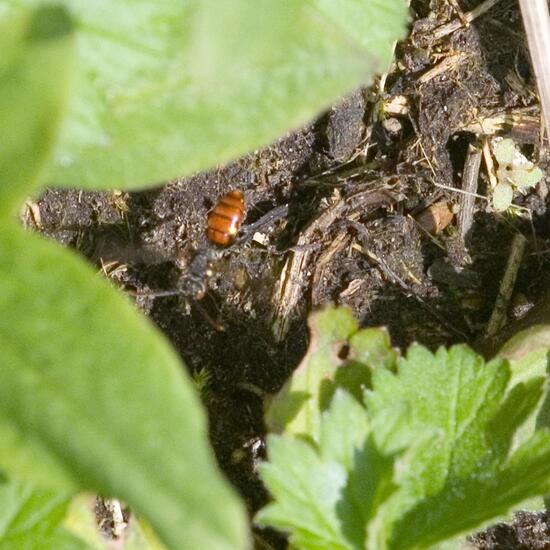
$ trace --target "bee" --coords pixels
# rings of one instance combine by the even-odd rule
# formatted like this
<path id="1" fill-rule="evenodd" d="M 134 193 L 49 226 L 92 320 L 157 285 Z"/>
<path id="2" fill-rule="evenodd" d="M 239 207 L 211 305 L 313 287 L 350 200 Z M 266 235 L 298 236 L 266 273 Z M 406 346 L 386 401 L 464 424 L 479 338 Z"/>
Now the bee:
<path id="1" fill-rule="evenodd" d="M 227 247 L 234 241 L 244 218 L 244 196 L 242 192 L 238 190 L 234 190 L 229 192 L 220 199 L 209 213 L 207 221 L 207 237 L 210 243 L 222 247 Z"/>

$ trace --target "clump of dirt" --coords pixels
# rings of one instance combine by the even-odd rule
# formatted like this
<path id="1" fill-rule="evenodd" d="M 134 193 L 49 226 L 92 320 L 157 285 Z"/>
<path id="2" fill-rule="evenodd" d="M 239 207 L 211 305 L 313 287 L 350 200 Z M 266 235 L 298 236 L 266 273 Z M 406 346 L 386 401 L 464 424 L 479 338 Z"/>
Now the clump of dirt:
<path id="1" fill-rule="evenodd" d="M 501 523 L 489 528 L 485 531 L 469 538 L 470 543 L 480 550 L 543 550 L 549 547 L 550 543 L 550 514 L 546 512 L 534 513 L 520 512 L 516 514 L 514 520 L 511 524 Z"/>
<path id="2" fill-rule="evenodd" d="M 263 397 L 280 388 L 305 351 L 307 343 L 306 316 L 312 309 L 331 302 L 351 307 L 363 326 L 387 325 L 395 345 L 403 348 L 416 340 L 431 348 L 481 338 L 491 313 L 514 234 L 521 231 L 529 240 L 529 248 L 521 266 L 515 292 L 527 304 L 536 303 L 550 273 L 548 257 L 550 232 L 545 183 L 515 200 L 517 207 L 510 213 L 496 213 L 490 206 L 490 182 L 484 165 L 470 207 L 461 188 L 470 145 L 482 148 L 484 126 L 491 135 L 512 136 L 528 157 L 545 169 L 549 164 L 540 147 L 540 110 L 516 1 L 502 0 L 468 25 L 464 14 L 482 3 L 477 1 L 418 0 L 411 3 L 413 20 L 410 38 L 397 46 L 395 63 L 386 76 L 370 89 L 356 90 L 312 124 L 226 166 L 141 193 L 90 193 L 48 190 L 29 211 L 26 222 L 65 245 L 76 248 L 124 290 L 137 297 L 136 304 L 166 333 L 192 374 L 206 376 L 205 403 L 209 410 L 211 439 L 221 467 L 243 495 L 252 515 L 268 498 L 255 470 L 264 453 Z M 204 298 L 153 295 L 180 288 L 196 255 L 211 247 L 205 236 L 207 214 L 220 197 L 234 188 L 244 192 L 247 213 L 240 237 L 218 258 Z M 467 228 L 456 219 L 436 233 L 422 221 L 440 203 L 450 212 L 470 208 L 474 220 Z M 513 548 L 497 545 L 518 537 L 527 514 L 515 526 L 497 527 L 472 539 L 479 548 Z M 277 547 L 285 545 L 277 536 L 262 531 L 262 537 Z M 548 529 L 546 516 L 536 516 L 541 523 Z"/>

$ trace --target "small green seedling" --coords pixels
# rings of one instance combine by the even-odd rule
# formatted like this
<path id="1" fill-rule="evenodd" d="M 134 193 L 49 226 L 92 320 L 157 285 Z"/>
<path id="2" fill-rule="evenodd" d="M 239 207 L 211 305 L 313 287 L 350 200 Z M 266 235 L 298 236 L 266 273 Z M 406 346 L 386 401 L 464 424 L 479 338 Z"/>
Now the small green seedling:
<path id="1" fill-rule="evenodd" d="M 193 371 L 192 378 L 193 382 L 197 391 L 203 400 L 207 399 L 209 395 L 209 386 L 211 378 L 211 374 L 204 368 L 202 368 L 194 373 Z"/>
<path id="2" fill-rule="evenodd" d="M 514 192 L 517 191 L 524 193 L 539 182 L 544 175 L 543 171 L 526 158 L 519 150 L 513 140 L 508 138 L 495 138 L 493 141 L 493 153 L 498 165 L 497 174 L 496 172 L 498 182 L 496 186 L 493 190 L 492 200 L 494 208 L 498 211 L 504 211 L 511 205 L 514 197 Z"/>

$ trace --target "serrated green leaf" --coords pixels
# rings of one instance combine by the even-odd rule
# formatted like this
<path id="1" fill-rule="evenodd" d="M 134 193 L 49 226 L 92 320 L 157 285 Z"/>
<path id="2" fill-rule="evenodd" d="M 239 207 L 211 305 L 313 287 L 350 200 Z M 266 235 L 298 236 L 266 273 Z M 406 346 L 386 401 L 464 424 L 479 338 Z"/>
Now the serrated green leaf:
<path id="1" fill-rule="evenodd" d="M 351 392 L 340 386 L 320 416 L 319 436 L 315 438 L 304 432 L 287 432 L 277 440 L 276 453 L 268 443 L 269 463 L 263 466 L 262 475 L 275 500 L 258 516 L 261 523 L 287 530 L 296 548 L 335 548 L 379 550 L 421 549 L 454 546 L 459 535 L 500 517 L 526 500 L 550 490 L 550 431 L 540 430 L 529 437 L 518 438 L 522 428 L 537 409 L 543 393 L 543 377 L 530 375 L 517 363 L 519 383 L 511 384 L 511 364 L 500 357 L 487 363 L 464 344 L 433 354 L 422 346 L 413 345 L 405 357 L 397 360 L 397 370 L 381 366 L 373 371 L 372 389 L 365 394 L 366 412 Z M 540 347 L 526 352 L 512 344 L 507 349 L 512 360 L 535 360 L 545 343 L 539 341 Z M 330 472 L 344 472 L 346 479 L 331 477 Z"/>
<path id="2" fill-rule="evenodd" d="M 256 523 L 273 526 L 289 532 L 291 544 L 299 548 L 317 548 L 357 550 L 364 548 L 365 526 L 376 511 L 377 505 L 395 490 L 393 483 L 393 459 L 379 453 L 369 432 L 365 409 L 351 396 L 342 390 L 337 390 L 328 410 L 322 414 L 319 447 L 289 435 L 269 438 L 268 445 L 270 462 L 261 465 L 261 476 L 276 500 L 257 514 Z"/>
<path id="3" fill-rule="evenodd" d="M 97 276 L 80 258 L 41 238 L 7 224 L 2 229 L 0 248 L 0 308 L 5 313 L 0 319 L 0 421 L 21 435 L 21 445 L 28 441 L 42 453 L 34 458 L 42 474 L 42 455 L 52 464 L 61 465 L 73 487 L 118 496 L 150 521 L 163 540 L 173 549 L 207 547 L 235 549 L 245 547 L 247 536 L 244 510 L 227 484 L 221 479 L 208 446 L 204 414 L 179 361 L 169 346 L 123 297 Z M 15 458 L 0 455 L 0 467 L 10 467 Z M 30 453 L 23 447 L 22 454 L 31 468 Z"/>
<path id="4" fill-rule="evenodd" d="M 333 460 L 343 465 L 347 470 L 351 469 L 354 463 L 356 450 L 362 446 L 369 431 L 369 426 L 364 408 L 344 390 L 337 390 L 330 408 L 330 412 L 325 412 L 322 417 L 319 441 L 320 457 L 326 460 Z M 343 425 L 347 426 L 346 430 L 342 430 Z"/>
<path id="5" fill-rule="evenodd" d="M 421 431 L 437 433 L 439 438 L 437 447 L 432 447 L 434 471 L 427 472 L 422 465 L 423 474 L 428 476 L 432 484 L 444 484 L 450 456 L 456 456 L 458 436 L 462 444 L 478 448 L 484 436 L 479 430 L 466 431 L 472 422 L 482 424 L 490 419 L 499 405 L 497 398 L 506 389 L 509 378 L 509 367 L 502 361 L 495 361 L 485 366 L 483 359 L 465 346 L 454 346 L 448 351 L 441 347 L 435 355 L 422 346 L 412 345 L 404 358 L 399 361 L 398 375 L 387 375 L 383 377 L 376 372 L 373 381 L 373 390 L 367 400 L 368 407 L 374 417 L 388 409 L 392 410 L 398 401 L 407 403 L 412 426 Z M 461 467 L 468 468 L 468 463 L 460 461 Z M 419 478 L 418 482 L 423 485 L 424 481 Z"/>
<path id="6" fill-rule="evenodd" d="M 291 2 L 274 2 L 270 0 L 181 0 L 97 1 L 65 0 L 78 23 L 80 86 L 64 131 L 55 169 L 51 172 L 48 183 L 91 188 L 142 186 L 185 175 L 229 160 L 272 141 L 289 129 L 302 125 L 342 94 L 371 79 L 374 73 L 384 71 L 391 56 L 393 42 L 404 35 L 407 13 L 404 0 L 380 0 L 331 3 L 324 0 L 295 0 Z M 35 4 L 44 0 L 0 0 L 0 9 Z"/>
<path id="7" fill-rule="evenodd" d="M 256 524 L 273 526 L 285 531 L 292 531 L 291 542 L 301 548 L 353 549 L 341 534 L 336 509 L 340 495 L 346 484 L 347 474 L 344 467 L 333 461 L 323 461 L 313 446 L 306 442 L 286 436 L 270 436 L 268 440 L 270 462 L 262 464 L 260 469 L 262 477 L 276 501 L 260 511 L 256 518 Z"/>
<path id="8" fill-rule="evenodd" d="M 5 481 L 0 483 L 0 550 L 90 550 L 84 542 L 65 530 L 62 524 L 70 499 L 67 493 L 49 490 L 39 489 L 28 484 L 15 481 Z"/>
<path id="9" fill-rule="evenodd" d="M 336 510 L 341 526 L 342 537 L 351 543 L 354 548 L 364 548 L 368 527 L 377 517 L 379 506 L 387 500 L 397 489 L 395 482 L 395 465 L 394 456 L 381 452 L 376 443 L 372 431 L 363 437 L 363 444 L 350 438 L 342 442 L 346 449 L 353 454 L 353 460 L 348 462 L 348 477 L 346 485 L 342 491 Z M 345 421 L 339 423 L 340 431 L 346 432 L 341 426 L 349 424 L 354 410 L 349 406 Z M 331 405 L 330 415 L 335 413 L 338 406 L 336 398 Z M 351 404 L 353 399 L 348 398 Z"/>
<path id="10" fill-rule="evenodd" d="M 545 492 L 550 478 L 550 462 L 543 466 L 543 455 L 550 459 L 550 434 L 538 433 L 509 457 L 514 434 L 535 408 L 541 396 L 542 378 L 533 378 L 508 390 L 510 367 L 504 360 L 494 360 L 487 364 L 466 346 L 454 346 L 448 351 L 441 349 L 434 355 L 419 346 L 413 346 L 399 367 L 392 393 L 375 377 L 373 381 L 374 389 L 368 401 L 369 409 L 373 415 L 391 408 L 391 400 L 395 400 L 394 391 L 409 404 L 412 423 L 416 428 L 431 431 L 435 437 L 433 443 L 408 456 L 407 463 L 400 466 L 399 489 L 380 510 L 393 527 L 384 526 L 384 534 L 392 533 L 385 542 L 388 549 L 424 548 L 478 526 L 483 522 L 500 515 L 529 497 Z M 533 469 L 533 478 L 524 482 L 520 473 L 529 463 Z"/>
<path id="11" fill-rule="evenodd" d="M 53 149 L 59 129 L 61 117 L 65 110 L 74 66 L 74 30 L 72 22 L 64 8 L 57 6 L 45 6 L 34 11 L 25 10 L 16 17 L 0 19 L 0 46 L 2 53 L 0 70 L 0 216 L 14 216 L 23 200 L 39 183 L 39 178 L 44 170 L 46 161 Z"/>

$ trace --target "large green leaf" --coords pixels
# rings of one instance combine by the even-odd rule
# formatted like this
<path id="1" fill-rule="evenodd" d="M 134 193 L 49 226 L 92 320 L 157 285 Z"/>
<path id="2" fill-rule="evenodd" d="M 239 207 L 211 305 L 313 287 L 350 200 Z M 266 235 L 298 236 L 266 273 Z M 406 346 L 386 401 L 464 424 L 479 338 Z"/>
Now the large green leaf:
<path id="1" fill-rule="evenodd" d="M 36 185 L 55 143 L 61 118 L 67 103 L 74 58 L 74 28 L 67 12 L 63 8 L 47 6 L 33 12 L 25 10 L 10 18 L 0 18 L 0 131 L 0 214 L 12 215 L 24 198 Z"/>
<path id="2" fill-rule="evenodd" d="M 0 248 L 0 310 L 5 312 L 0 319 L 0 425 L 21 435 L 22 456 L 32 468 L 25 442 L 42 451 L 34 457 L 42 473 L 42 457 L 63 469 L 75 487 L 120 496 L 150 521 L 170 548 L 243 548 L 246 538 L 246 523 L 243 509 L 226 483 L 220 478 L 208 446 L 204 414 L 178 359 L 163 338 L 138 314 L 127 300 L 98 277 L 76 256 L 41 238 L 6 224 L 2 229 Z M 13 465 L 14 457 L 1 455 L 0 464 Z"/>
<path id="3" fill-rule="evenodd" d="M 16 203 L 37 184 L 54 143 L 67 92 L 71 61 L 71 22 L 64 8 L 44 7 L 32 12 L 20 11 L 0 39 L 6 53 L 0 64 L 0 311 L 0 469 L 64 493 L 46 493 L 24 486 L 32 498 L 23 502 L 16 491 L 5 495 L 4 512 L 15 511 L 6 517 L 6 548 L 69 548 L 82 547 L 74 537 L 55 528 L 66 505 L 68 491 L 87 490 L 120 496 L 148 519 L 170 548 L 244 548 L 247 540 L 245 511 L 219 473 L 208 446 L 205 416 L 177 357 L 158 333 L 137 312 L 127 300 L 94 274 L 82 259 L 33 234 L 25 234 L 12 215 Z"/>
<path id="4" fill-rule="evenodd" d="M 325 0 L 296 0 L 280 2 L 269 0 L 124 0 L 65 0 L 78 22 L 80 85 L 64 130 L 55 168 L 50 174 L 49 183 L 83 187 L 126 187 L 149 184 L 180 176 L 221 163 L 269 142 L 291 128 L 299 126 L 351 88 L 369 81 L 374 73 L 385 70 L 391 56 L 393 41 L 403 35 L 407 11 L 404 0 L 360 0 L 332 3 Z M 0 7 L 16 8 L 44 0 L 0 0 Z"/>

